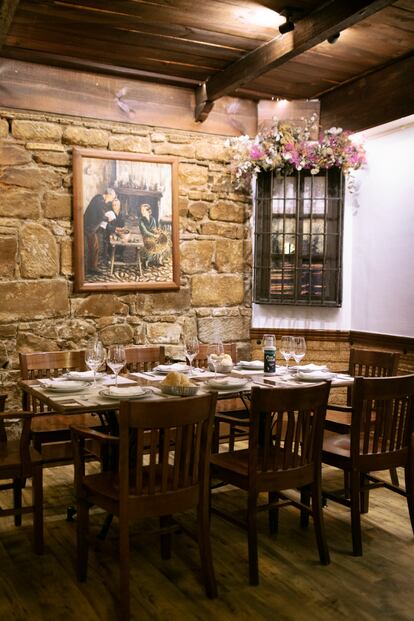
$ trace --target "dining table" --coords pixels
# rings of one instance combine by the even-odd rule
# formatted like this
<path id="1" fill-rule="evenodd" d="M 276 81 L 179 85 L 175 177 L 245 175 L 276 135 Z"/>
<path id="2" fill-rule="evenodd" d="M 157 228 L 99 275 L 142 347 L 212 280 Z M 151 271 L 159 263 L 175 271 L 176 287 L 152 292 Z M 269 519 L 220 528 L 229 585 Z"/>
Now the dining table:
<path id="1" fill-rule="evenodd" d="M 97 382 L 91 381 L 92 377 L 86 372 L 71 376 L 70 373 L 58 378 L 40 378 L 20 381 L 20 386 L 24 394 L 38 401 L 42 407 L 60 414 L 78 414 L 91 412 L 103 415 L 119 410 L 121 400 L 130 399 L 163 400 L 181 398 L 163 392 L 163 384 L 169 369 L 189 373 L 189 367 L 184 364 L 177 363 L 169 365 L 162 365 L 162 371 L 152 370 L 119 375 L 117 386 L 114 374 L 100 373 Z M 218 401 L 238 397 L 247 399 L 253 386 L 285 388 L 310 385 L 328 379 L 332 388 L 352 385 L 354 378 L 349 375 L 329 372 L 320 372 L 310 369 L 305 372 L 294 368 L 277 367 L 274 375 L 266 376 L 261 368 L 251 368 L 237 364 L 228 372 L 214 372 L 208 369 L 192 368 L 190 379 L 192 384 L 198 385 L 197 395 L 213 391 L 217 393 Z"/>

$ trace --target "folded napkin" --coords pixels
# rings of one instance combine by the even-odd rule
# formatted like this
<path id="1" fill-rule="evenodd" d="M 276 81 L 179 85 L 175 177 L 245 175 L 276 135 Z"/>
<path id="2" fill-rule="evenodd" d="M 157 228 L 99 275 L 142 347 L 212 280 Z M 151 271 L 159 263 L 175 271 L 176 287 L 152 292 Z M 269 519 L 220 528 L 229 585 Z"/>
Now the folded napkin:
<path id="1" fill-rule="evenodd" d="M 305 372 L 305 373 L 297 371 L 295 378 L 304 381 L 316 381 L 333 379 L 335 376 L 335 374 L 330 372 L 324 371 Z"/>
<path id="2" fill-rule="evenodd" d="M 328 371 L 328 367 L 325 365 L 318 365 L 311 363 L 310 364 L 293 366 L 291 368 L 296 370 L 299 372 L 311 372 L 324 371 Z"/>
<path id="3" fill-rule="evenodd" d="M 117 396 L 135 396 L 140 395 L 145 392 L 142 388 L 138 386 L 134 386 L 121 388 L 115 386 L 111 386 L 108 388 L 108 392 L 112 395 Z"/>
<path id="4" fill-rule="evenodd" d="M 260 360 L 253 360 L 251 361 L 240 361 L 239 364 L 240 366 L 255 369 L 263 369 L 264 367 L 264 362 Z"/>
<path id="5" fill-rule="evenodd" d="M 167 372 L 171 371 L 184 372 L 188 371 L 190 367 L 187 364 L 178 362 L 176 363 L 164 365 L 159 365 L 153 369 L 156 371 L 159 371 L 164 373 Z"/>
<path id="6" fill-rule="evenodd" d="M 65 378 L 68 379 L 72 380 L 89 381 L 93 381 L 94 377 L 94 375 L 93 371 L 70 371 L 65 374 Z M 102 373 L 96 373 L 96 379 L 98 379 L 102 378 L 104 374 Z"/>

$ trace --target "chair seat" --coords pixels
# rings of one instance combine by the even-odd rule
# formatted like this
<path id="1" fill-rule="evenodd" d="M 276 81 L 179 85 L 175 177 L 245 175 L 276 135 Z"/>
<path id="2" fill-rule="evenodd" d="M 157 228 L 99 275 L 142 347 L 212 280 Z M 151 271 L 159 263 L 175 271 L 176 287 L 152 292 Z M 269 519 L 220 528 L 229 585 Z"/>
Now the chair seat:
<path id="1" fill-rule="evenodd" d="M 0 472 L 14 466 L 15 472 L 19 470 L 21 465 L 21 461 L 20 442 L 17 440 L 13 440 L 8 442 L 6 446 L 0 446 Z M 42 462 L 42 457 L 38 451 L 30 447 L 29 453 L 32 464 L 37 464 Z"/>
<path id="2" fill-rule="evenodd" d="M 221 469 L 225 469 L 237 474 L 247 477 L 248 473 L 248 457 L 249 453 L 248 449 L 243 449 L 229 452 L 212 454 L 210 461 L 211 466 L 220 468 Z"/>

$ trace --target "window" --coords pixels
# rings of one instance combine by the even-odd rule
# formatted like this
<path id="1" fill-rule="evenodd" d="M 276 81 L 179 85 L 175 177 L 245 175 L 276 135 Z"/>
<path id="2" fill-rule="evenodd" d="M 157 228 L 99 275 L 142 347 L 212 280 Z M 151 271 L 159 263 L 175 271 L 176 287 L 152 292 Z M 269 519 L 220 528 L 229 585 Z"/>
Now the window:
<path id="1" fill-rule="evenodd" d="M 342 299 L 342 251 L 344 183 L 341 169 L 333 168 L 311 176 L 310 171 L 301 171 L 288 176 L 278 176 L 272 171 L 260 173 L 257 180 L 257 190 L 255 208 L 254 286 L 254 303 L 324 306 L 340 306 Z"/>

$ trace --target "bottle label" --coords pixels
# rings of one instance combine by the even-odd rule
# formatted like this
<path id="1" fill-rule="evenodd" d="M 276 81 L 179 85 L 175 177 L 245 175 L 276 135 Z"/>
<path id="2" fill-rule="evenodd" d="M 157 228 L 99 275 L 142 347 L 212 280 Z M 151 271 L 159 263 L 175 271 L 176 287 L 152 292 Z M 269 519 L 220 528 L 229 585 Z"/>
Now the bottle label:
<path id="1" fill-rule="evenodd" d="M 265 349 L 264 352 L 264 373 L 267 374 L 275 374 L 276 370 L 276 353 L 275 349 Z"/>

